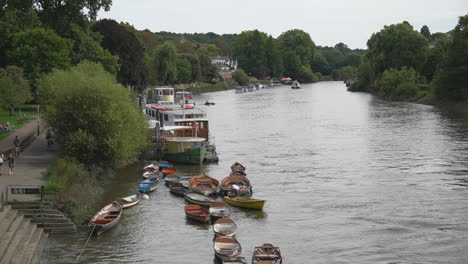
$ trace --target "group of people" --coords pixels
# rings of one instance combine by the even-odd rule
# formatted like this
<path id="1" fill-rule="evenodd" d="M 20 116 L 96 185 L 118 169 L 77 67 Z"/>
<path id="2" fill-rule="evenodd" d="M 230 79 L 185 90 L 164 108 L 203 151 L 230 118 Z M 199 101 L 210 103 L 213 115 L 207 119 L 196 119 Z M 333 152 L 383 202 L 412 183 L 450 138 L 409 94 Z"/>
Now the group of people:
<path id="1" fill-rule="evenodd" d="M 5 157 L 1 151 L 0 154 L 0 176 L 2 175 L 3 171 L 3 166 L 4 162 L 8 162 L 8 175 L 13 175 L 14 171 L 15 164 L 16 160 L 19 156 L 20 152 L 20 145 L 21 143 L 18 137 L 19 136 L 16 136 L 13 142 L 13 143 L 15 147 L 15 156 L 10 152 L 7 159 L 5 159 Z"/>
<path id="2" fill-rule="evenodd" d="M 12 130 L 12 126 L 8 123 L 10 122 L 5 122 L 7 123 L 2 123 L 1 128 L 1 130 L 9 132 Z"/>

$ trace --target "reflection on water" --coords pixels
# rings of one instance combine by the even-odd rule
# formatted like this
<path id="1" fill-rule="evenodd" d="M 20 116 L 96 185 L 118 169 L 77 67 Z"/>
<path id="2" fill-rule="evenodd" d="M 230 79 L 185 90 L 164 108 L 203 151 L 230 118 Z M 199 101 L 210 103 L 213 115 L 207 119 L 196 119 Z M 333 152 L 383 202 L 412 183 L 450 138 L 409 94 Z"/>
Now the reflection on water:
<path id="1" fill-rule="evenodd" d="M 251 93 L 237 94 L 232 91 L 210 93 L 198 96 L 197 102 L 211 101 L 217 104 L 207 107 L 212 135 L 216 138 L 219 163 L 202 166 L 177 166 L 180 175 L 186 180 L 205 169 L 209 175 L 220 180 L 229 174 L 231 164 L 237 160 L 246 166 L 248 176 L 254 187 L 254 197 L 267 200 L 263 212 L 233 208 L 231 216 L 238 226 L 237 236 L 243 248 L 243 254 L 249 261 L 254 247 L 268 242 L 281 247 L 285 263 L 465 263 L 468 256 L 466 249 L 468 238 L 468 120 L 430 106 L 407 103 L 382 101 L 368 94 L 346 92 L 346 87 L 338 81 L 303 85 L 303 89 L 293 90 L 288 87 L 269 88 Z M 92 238 L 80 261 L 87 263 L 213 263 L 212 226 L 196 224 L 186 219 L 184 211 L 185 199 L 170 194 L 167 187 L 161 184 L 156 192 L 137 206 L 126 210 L 119 225 L 97 237 Z M 87 239 L 87 232 L 71 235 L 51 236 L 41 263 L 73 263 Z M 141 180 L 141 165 L 137 164 L 121 171 L 115 181 L 107 187 L 107 194 L 101 204 L 136 191 L 136 182 Z"/>

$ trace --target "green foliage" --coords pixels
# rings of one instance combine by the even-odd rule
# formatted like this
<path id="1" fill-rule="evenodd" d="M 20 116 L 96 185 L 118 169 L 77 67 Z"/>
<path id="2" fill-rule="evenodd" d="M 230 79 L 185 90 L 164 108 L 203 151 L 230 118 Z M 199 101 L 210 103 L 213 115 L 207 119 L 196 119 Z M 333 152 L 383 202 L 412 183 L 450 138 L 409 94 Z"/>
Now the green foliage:
<path id="1" fill-rule="evenodd" d="M 191 71 L 190 76 L 190 82 L 195 82 L 199 80 L 201 76 L 201 67 L 199 57 L 194 54 L 180 54 L 179 57 L 189 62 Z"/>
<path id="2" fill-rule="evenodd" d="M 418 73 L 412 68 L 403 67 L 401 70 L 391 68 L 385 71 L 382 75 L 380 82 L 380 91 L 383 96 L 388 99 L 406 99 L 414 96 L 417 94 L 418 88 L 417 84 L 419 83 L 420 77 Z"/>
<path id="3" fill-rule="evenodd" d="M 34 82 L 42 74 L 51 72 L 53 68 L 64 69 L 70 66 L 70 43 L 56 34 L 52 29 L 36 28 L 20 32 L 14 35 L 13 43 L 9 55 L 9 61 L 14 62 L 14 64 L 23 68 L 28 79 Z"/>
<path id="4" fill-rule="evenodd" d="M 168 84 L 175 83 L 177 79 L 177 52 L 175 47 L 171 42 L 166 42 L 159 46 L 156 51 L 155 62 L 156 68 L 158 75 L 158 82 L 164 84 Z"/>
<path id="5" fill-rule="evenodd" d="M 177 82 L 180 83 L 190 83 L 191 81 L 191 74 L 192 72 L 190 62 L 186 60 L 181 58 L 177 58 L 176 62 L 177 70 Z"/>
<path id="6" fill-rule="evenodd" d="M 362 62 L 359 66 L 357 72 L 357 82 L 353 83 L 349 90 L 356 91 L 364 91 L 371 92 L 375 90 L 376 89 L 374 84 L 375 76 L 375 72 L 373 67 L 372 66 L 370 61 L 366 58 L 364 58 Z"/>
<path id="7" fill-rule="evenodd" d="M 237 69 L 232 75 L 233 79 L 240 85 L 244 86 L 249 84 L 249 78 L 245 72 L 241 69 Z"/>
<path id="8" fill-rule="evenodd" d="M 234 48 L 234 55 L 237 59 L 240 67 L 241 67 L 249 74 L 257 77 L 262 78 L 270 74 L 270 70 L 267 64 L 266 48 L 266 44 L 268 37 L 266 33 L 255 30 L 250 31 L 244 31 L 237 37 Z"/>
<path id="9" fill-rule="evenodd" d="M 28 81 L 24 77 L 23 69 L 15 66 L 9 66 L 4 69 L 0 68 L 0 103 L 10 106 L 10 116 L 13 116 L 15 106 L 22 104 L 32 99 L 31 89 Z"/>
<path id="10" fill-rule="evenodd" d="M 346 66 L 334 71 L 332 75 L 334 80 L 341 80 L 345 82 L 346 84 L 350 84 L 354 82 L 356 80 L 357 76 L 357 68 L 352 66 Z"/>
<path id="11" fill-rule="evenodd" d="M 424 25 L 420 30 L 420 34 L 429 39 L 431 36 L 430 30 L 429 29 L 427 25 Z"/>
<path id="12" fill-rule="evenodd" d="M 300 67 L 298 79 L 302 81 L 303 82 L 315 82 L 319 80 L 319 79 L 312 71 L 308 65 L 301 65 L 301 69 Z"/>
<path id="13" fill-rule="evenodd" d="M 144 49 L 133 32 L 113 20 L 103 19 L 96 23 L 93 27 L 93 31 L 99 32 L 103 37 L 102 46 L 113 54 L 118 56 L 121 66 L 116 79 L 122 84 L 126 86 L 132 87 L 137 91 L 142 91 L 146 86 L 148 73 L 144 62 Z"/>
<path id="14" fill-rule="evenodd" d="M 422 71 L 423 76 L 425 76 L 427 80 L 431 81 L 433 78 L 437 70 L 437 68 L 441 63 L 442 62 L 446 60 L 448 53 L 449 41 L 444 39 L 440 39 L 442 40 L 438 40 L 433 48 L 428 49 L 426 60 L 424 64 L 421 73 Z"/>
<path id="15" fill-rule="evenodd" d="M 87 165 L 94 164 L 100 164 L 108 167 L 124 164 L 134 159 L 141 149 L 147 145 L 147 125 L 143 116 L 134 103 L 128 91 L 116 83 L 114 77 L 105 71 L 100 64 L 83 62 L 67 71 L 61 70 L 55 70 L 50 74 L 44 77 L 39 81 L 41 100 L 46 106 L 45 118 L 63 147 L 65 154 Z M 118 162 L 122 164 L 113 163 Z"/>
<path id="16" fill-rule="evenodd" d="M 439 99 L 457 101 L 463 101 L 468 100 L 468 20 L 468 15 L 459 17 L 459 21 L 452 33 L 452 41 L 449 45 L 448 50 L 448 54 L 446 60 L 441 63 L 440 70 L 435 78 L 434 82 L 436 95 Z"/>

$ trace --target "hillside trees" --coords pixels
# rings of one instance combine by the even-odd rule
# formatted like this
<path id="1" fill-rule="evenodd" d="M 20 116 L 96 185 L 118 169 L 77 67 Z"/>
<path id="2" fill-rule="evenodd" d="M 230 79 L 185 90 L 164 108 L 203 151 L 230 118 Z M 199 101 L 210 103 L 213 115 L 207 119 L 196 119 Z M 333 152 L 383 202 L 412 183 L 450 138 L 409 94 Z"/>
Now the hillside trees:
<path id="1" fill-rule="evenodd" d="M 30 88 L 29 83 L 24 76 L 23 69 L 15 66 L 9 66 L 4 69 L 0 67 L 0 103 L 4 104 L 9 106 L 10 112 L 10 116 L 13 116 L 14 112 L 15 106 L 25 103 L 32 99 L 31 89 Z"/>

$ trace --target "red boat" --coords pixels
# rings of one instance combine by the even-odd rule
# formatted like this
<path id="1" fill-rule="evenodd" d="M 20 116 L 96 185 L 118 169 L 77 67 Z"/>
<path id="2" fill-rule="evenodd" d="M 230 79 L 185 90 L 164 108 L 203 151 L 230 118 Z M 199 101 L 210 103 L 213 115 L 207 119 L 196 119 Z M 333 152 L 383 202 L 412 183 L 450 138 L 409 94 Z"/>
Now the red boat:
<path id="1" fill-rule="evenodd" d="M 190 205 L 185 206 L 185 212 L 187 217 L 193 220 L 198 221 L 204 223 L 208 223 L 210 220 L 210 216 L 208 211 L 200 207 L 202 206 L 199 205 L 192 204 Z"/>
<path id="2" fill-rule="evenodd" d="M 173 167 L 169 167 L 162 169 L 163 177 L 164 177 L 168 174 L 174 172 L 178 172 L 176 171 L 178 170 Z"/>

